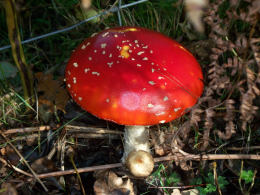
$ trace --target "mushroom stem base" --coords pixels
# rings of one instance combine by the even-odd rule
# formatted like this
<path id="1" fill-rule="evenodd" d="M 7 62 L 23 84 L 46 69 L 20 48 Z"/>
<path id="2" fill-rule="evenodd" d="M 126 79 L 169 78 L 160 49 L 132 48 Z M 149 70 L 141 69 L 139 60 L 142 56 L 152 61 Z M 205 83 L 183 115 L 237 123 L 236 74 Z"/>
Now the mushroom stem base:
<path id="1" fill-rule="evenodd" d="M 125 163 L 129 153 L 133 151 L 135 151 L 142 150 L 147 152 L 150 153 L 149 142 L 149 131 L 144 127 L 146 126 L 127 126 L 125 127 L 124 140 L 124 153 L 122 158 L 122 162 Z"/>

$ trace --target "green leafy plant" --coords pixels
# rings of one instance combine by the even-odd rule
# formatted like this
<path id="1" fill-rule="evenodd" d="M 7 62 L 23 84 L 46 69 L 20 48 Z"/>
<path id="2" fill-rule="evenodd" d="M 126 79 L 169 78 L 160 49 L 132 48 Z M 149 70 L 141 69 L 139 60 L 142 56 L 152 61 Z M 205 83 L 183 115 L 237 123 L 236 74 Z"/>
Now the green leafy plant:
<path id="1" fill-rule="evenodd" d="M 240 176 L 242 180 L 244 180 L 246 184 L 248 184 L 252 182 L 253 180 L 254 172 L 251 170 L 245 171 L 247 170 L 244 170 L 242 171 Z"/>
<path id="2" fill-rule="evenodd" d="M 148 184 L 154 186 L 158 187 L 158 186 L 163 187 L 173 187 L 178 185 L 176 184 L 179 184 L 181 180 L 179 174 L 175 172 L 173 172 L 169 174 L 168 175 L 167 170 L 163 164 L 160 164 L 158 168 L 147 180 Z M 166 188 L 163 189 L 166 194 L 170 194 L 167 190 Z"/>
<path id="3" fill-rule="evenodd" d="M 202 185 L 203 183 L 203 178 L 206 184 L 205 187 L 199 186 L 195 188 L 198 189 L 201 195 L 205 195 L 209 193 L 212 193 L 217 191 L 217 185 L 216 187 L 215 182 L 213 174 L 210 171 L 207 176 L 208 177 L 202 177 L 204 178 L 198 177 L 199 178 L 194 178 L 192 182 L 193 185 Z M 223 176 L 218 176 L 218 180 L 219 188 L 223 190 L 228 183 L 228 181 Z"/>

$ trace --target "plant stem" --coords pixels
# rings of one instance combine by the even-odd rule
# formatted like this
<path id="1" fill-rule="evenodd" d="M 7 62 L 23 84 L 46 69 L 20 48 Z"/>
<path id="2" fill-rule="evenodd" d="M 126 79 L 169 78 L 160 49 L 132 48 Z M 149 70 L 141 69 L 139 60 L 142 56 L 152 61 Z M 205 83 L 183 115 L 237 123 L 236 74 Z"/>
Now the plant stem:
<path id="1" fill-rule="evenodd" d="M 24 94 L 24 99 L 30 103 L 30 105 L 33 105 L 34 101 L 33 84 L 34 79 L 33 78 L 33 74 L 31 68 L 26 62 L 21 42 L 20 34 L 17 22 L 17 16 L 15 8 L 15 0 L 5 0 L 4 2 L 6 14 L 6 20 L 8 28 L 8 34 L 12 49 L 12 52 L 13 58 L 17 67 L 19 71 L 22 83 Z"/>

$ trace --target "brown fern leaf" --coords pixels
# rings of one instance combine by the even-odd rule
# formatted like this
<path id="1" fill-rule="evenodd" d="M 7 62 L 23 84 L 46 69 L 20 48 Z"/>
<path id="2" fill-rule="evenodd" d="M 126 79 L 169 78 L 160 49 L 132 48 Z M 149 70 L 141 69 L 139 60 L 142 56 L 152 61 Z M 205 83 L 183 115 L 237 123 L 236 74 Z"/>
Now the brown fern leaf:
<path id="1" fill-rule="evenodd" d="M 253 105 L 253 100 L 255 99 L 256 95 L 252 89 L 251 87 L 246 93 L 242 94 L 242 98 L 240 108 L 240 112 L 241 114 L 240 118 L 242 121 L 242 130 L 245 131 L 247 130 L 247 123 L 251 122 L 254 118 L 254 116 L 256 113 L 258 109 L 258 107 Z"/>
<path id="2" fill-rule="evenodd" d="M 239 72 L 239 69 L 240 71 L 242 69 L 242 65 L 241 61 L 239 61 L 238 57 L 234 57 L 232 58 L 228 58 L 227 63 L 225 63 L 222 65 L 226 68 L 230 69 L 231 71 L 231 76 L 233 76 Z"/>
<path id="3" fill-rule="evenodd" d="M 215 115 L 215 111 L 213 109 L 210 108 L 206 109 L 205 113 L 205 115 L 206 113 L 204 125 L 203 140 L 203 144 L 200 149 L 200 150 L 204 151 L 208 147 L 209 143 L 210 130 L 212 129 L 213 125 L 213 120 L 212 120 Z"/>
<path id="4" fill-rule="evenodd" d="M 260 38 L 252 38 L 250 42 L 250 45 L 253 51 L 254 57 L 256 62 L 258 66 L 259 71 L 260 73 L 260 49 L 259 45 L 256 44 L 260 44 Z"/>
<path id="5" fill-rule="evenodd" d="M 198 105 L 197 105 L 193 108 L 195 109 L 192 109 L 190 116 L 191 116 L 190 119 L 190 125 L 198 127 L 198 122 L 202 121 L 201 120 L 201 115 L 204 111 L 198 107 L 200 106 Z"/>
<path id="6" fill-rule="evenodd" d="M 219 130 L 215 130 L 214 133 L 216 133 L 221 139 L 226 140 L 230 139 L 233 134 L 236 133 L 235 128 L 234 122 L 233 122 L 235 118 L 235 106 L 234 108 L 235 101 L 231 99 L 229 99 L 225 101 L 226 110 L 226 114 L 224 118 L 224 119 L 227 123 L 226 122 L 225 133 Z"/>

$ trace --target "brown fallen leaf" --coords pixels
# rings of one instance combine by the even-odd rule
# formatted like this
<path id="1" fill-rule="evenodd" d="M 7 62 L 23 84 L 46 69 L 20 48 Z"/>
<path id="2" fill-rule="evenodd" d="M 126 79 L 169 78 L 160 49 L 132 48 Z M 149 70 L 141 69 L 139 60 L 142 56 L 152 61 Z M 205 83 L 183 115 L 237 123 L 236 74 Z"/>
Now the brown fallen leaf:
<path id="1" fill-rule="evenodd" d="M 40 174 L 38 173 L 43 173 L 50 172 L 55 170 L 55 163 L 51 160 L 46 157 L 42 157 L 36 160 L 31 164 L 31 168 L 37 173 Z"/>
<path id="2" fill-rule="evenodd" d="M 135 195 L 133 185 L 129 178 L 125 178 L 119 177 L 112 171 L 106 170 L 101 170 L 103 171 L 98 171 L 94 174 L 97 179 L 94 185 L 94 191 L 96 195 L 114 195 L 118 194 L 125 195 Z"/>
<path id="3" fill-rule="evenodd" d="M 48 108 L 49 110 L 53 112 L 55 107 L 60 110 L 64 112 L 65 112 L 65 105 L 66 105 L 69 98 L 67 91 L 62 87 L 63 83 L 63 78 L 60 77 L 56 80 L 55 81 L 52 74 L 45 74 L 41 72 L 39 72 L 35 74 L 37 81 L 38 79 L 37 91 L 39 95 L 38 99 L 39 103 L 39 106 L 44 106 Z"/>

